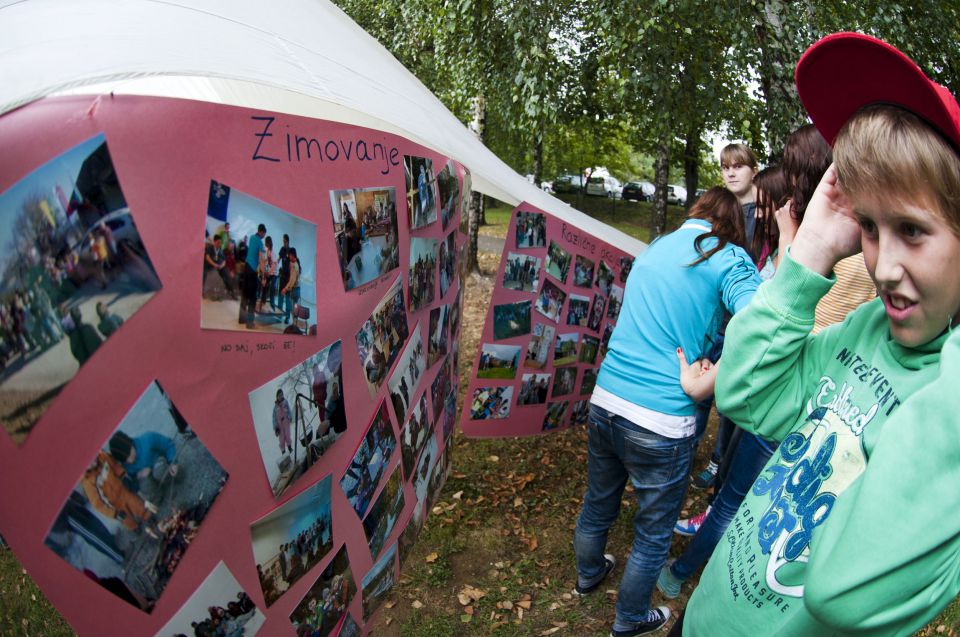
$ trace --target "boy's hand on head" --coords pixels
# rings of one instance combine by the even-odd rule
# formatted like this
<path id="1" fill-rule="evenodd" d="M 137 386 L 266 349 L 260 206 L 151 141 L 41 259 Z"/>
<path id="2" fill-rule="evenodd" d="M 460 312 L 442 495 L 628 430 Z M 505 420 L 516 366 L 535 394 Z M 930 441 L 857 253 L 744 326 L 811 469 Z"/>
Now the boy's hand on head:
<path id="1" fill-rule="evenodd" d="M 837 262 L 861 251 L 860 241 L 861 233 L 859 224 L 854 216 L 852 204 L 838 186 L 835 168 L 832 163 L 825 173 L 811 199 L 791 247 L 791 255 L 795 261 L 827 277 Z"/>

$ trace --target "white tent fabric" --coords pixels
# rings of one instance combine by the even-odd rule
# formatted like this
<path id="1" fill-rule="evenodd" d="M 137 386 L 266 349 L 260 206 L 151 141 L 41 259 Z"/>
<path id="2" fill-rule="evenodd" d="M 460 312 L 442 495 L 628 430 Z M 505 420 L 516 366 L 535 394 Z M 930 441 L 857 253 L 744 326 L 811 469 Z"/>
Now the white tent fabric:
<path id="1" fill-rule="evenodd" d="M 575 210 L 526 181 L 481 144 L 431 92 L 343 12 L 326 0 L 285 0 L 275 3 L 245 0 L 0 0 L 0 114 L 48 95 L 115 93 L 187 98 L 345 122 L 396 133 L 461 162 L 471 170 L 473 189 L 515 206 L 524 200 L 632 254 L 642 251 L 644 244 Z"/>

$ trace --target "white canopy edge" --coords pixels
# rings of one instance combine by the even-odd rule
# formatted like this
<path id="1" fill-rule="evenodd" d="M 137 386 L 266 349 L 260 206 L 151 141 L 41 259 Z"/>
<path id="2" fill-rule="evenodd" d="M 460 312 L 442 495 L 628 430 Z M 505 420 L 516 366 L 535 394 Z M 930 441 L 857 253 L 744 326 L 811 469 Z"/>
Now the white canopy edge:
<path id="1" fill-rule="evenodd" d="M 398 134 L 456 160 L 471 169 L 473 189 L 514 206 L 526 201 L 631 254 L 640 253 L 645 244 L 574 209 L 531 184 L 484 146 L 424 85 L 336 6 L 326 0 L 289 0 L 268 4 L 252 0 L 0 0 L 0 115 L 42 97 L 69 94 L 129 94 L 193 99 L 348 123 Z"/>

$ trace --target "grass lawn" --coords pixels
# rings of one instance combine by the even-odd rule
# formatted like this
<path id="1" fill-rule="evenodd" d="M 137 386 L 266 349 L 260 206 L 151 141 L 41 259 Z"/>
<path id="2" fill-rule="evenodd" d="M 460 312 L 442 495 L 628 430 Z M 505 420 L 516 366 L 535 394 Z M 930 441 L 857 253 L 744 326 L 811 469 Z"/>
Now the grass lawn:
<path id="1" fill-rule="evenodd" d="M 516 375 L 516 368 L 492 368 L 478 372 L 477 376 L 478 378 L 493 379 L 514 379 Z"/>

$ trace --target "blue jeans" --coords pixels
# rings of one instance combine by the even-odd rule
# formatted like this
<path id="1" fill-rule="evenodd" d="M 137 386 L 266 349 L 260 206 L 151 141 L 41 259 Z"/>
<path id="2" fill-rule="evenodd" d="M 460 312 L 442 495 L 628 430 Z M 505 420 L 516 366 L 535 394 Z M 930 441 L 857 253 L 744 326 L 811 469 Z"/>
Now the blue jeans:
<path id="1" fill-rule="evenodd" d="M 617 625 L 631 625 L 645 620 L 654 586 L 669 551 L 673 527 L 683 503 L 696 436 L 674 439 L 654 433 L 591 403 L 588 427 L 588 484 L 581 512 L 576 525 L 574 545 L 580 587 L 592 586 L 603 577 L 605 566 L 604 552 L 609 529 L 618 517 L 623 491 L 628 477 L 634 487 L 638 508 L 634 518 L 634 543 L 621 580 L 617 605 Z"/>
<path id="2" fill-rule="evenodd" d="M 293 308 L 300 300 L 300 287 L 298 286 L 291 289 L 285 296 L 285 321 L 289 322 Z"/>
<path id="3" fill-rule="evenodd" d="M 708 560 L 736 513 L 743 500 L 775 449 L 777 445 L 743 431 L 737 447 L 733 454 L 725 480 L 713 503 L 709 514 L 693 539 L 671 568 L 672 574 L 679 579 L 686 580 L 696 572 Z"/>

